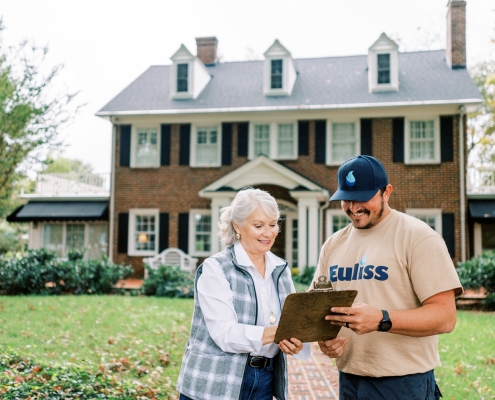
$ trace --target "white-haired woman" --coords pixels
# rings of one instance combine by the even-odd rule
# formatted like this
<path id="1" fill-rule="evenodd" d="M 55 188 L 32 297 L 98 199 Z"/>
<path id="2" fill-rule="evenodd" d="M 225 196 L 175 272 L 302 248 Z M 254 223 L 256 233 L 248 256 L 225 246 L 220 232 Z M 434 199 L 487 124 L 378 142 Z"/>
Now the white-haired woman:
<path id="1" fill-rule="evenodd" d="M 287 295 L 295 291 L 286 261 L 274 255 L 270 250 L 279 232 L 279 208 L 273 196 L 259 189 L 247 188 L 238 192 L 230 205 L 222 209 L 219 224 L 219 236 L 226 249 L 206 259 L 197 271 L 196 277 L 194 309 L 190 337 L 187 343 L 177 387 L 181 400 L 223 399 L 260 400 L 287 399 L 288 387 L 286 354 L 295 355 L 303 349 L 303 345 L 298 339 L 284 340 L 277 345 L 273 343 L 283 304 Z"/>

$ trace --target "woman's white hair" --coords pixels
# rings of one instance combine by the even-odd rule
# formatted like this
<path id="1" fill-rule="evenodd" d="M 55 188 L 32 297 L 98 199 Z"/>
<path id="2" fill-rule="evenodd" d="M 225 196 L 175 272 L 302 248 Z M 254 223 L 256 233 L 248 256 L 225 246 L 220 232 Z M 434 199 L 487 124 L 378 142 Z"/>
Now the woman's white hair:
<path id="1" fill-rule="evenodd" d="M 242 226 L 246 220 L 254 211 L 259 205 L 264 213 L 271 218 L 278 220 L 280 216 L 279 208 L 274 197 L 267 192 L 260 189 L 255 189 L 250 186 L 239 191 L 229 206 L 225 207 L 220 210 L 220 220 L 218 224 L 219 230 L 219 235 L 222 245 L 227 246 L 233 245 L 236 241 L 236 234 L 232 222 Z"/>

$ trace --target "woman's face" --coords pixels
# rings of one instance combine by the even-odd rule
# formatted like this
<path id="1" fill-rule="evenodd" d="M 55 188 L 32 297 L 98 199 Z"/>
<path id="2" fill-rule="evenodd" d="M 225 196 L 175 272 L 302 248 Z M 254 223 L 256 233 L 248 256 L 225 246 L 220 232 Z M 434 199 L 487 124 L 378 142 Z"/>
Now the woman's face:
<path id="1" fill-rule="evenodd" d="M 265 214 L 259 205 L 248 218 L 244 221 L 244 225 L 240 226 L 233 222 L 234 227 L 237 233 L 240 233 L 241 237 L 240 241 L 247 253 L 255 255 L 260 255 L 270 251 L 275 239 L 279 232 L 279 228 L 277 219 L 273 219 Z"/>

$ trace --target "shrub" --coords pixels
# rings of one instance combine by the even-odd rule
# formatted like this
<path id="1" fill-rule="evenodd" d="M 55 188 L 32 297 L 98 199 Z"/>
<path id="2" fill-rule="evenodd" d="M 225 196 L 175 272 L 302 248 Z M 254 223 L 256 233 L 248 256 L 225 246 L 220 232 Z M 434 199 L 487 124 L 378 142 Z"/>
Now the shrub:
<path id="1" fill-rule="evenodd" d="M 314 267 L 306 267 L 301 275 L 293 275 L 293 280 L 294 282 L 309 286 L 311 283 L 313 279 L 315 272 L 316 267 L 312 266 Z"/>
<path id="2" fill-rule="evenodd" d="M 105 257 L 100 260 L 83 261 L 83 250 L 73 250 L 68 253 L 67 259 L 58 258 L 56 253 L 43 249 L 30 250 L 23 256 L 18 256 L 0 259 L 0 289 L 11 295 L 26 294 L 60 294 L 64 292 L 71 292 L 75 294 L 103 294 L 115 291 L 114 286 L 120 279 L 124 279 L 131 275 L 133 271 L 131 267 L 114 264 Z"/>
<path id="3" fill-rule="evenodd" d="M 180 270 L 179 266 L 169 266 L 161 265 L 157 268 L 151 268 L 146 265 L 145 267 L 148 273 L 147 277 L 144 281 L 142 288 L 143 294 L 150 295 L 161 297 L 192 298 L 194 297 L 194 276 L 188 272 Z"/>
<path id="4" fill-rule="evenodd" d="M 486 290 L 487 296 L 483 303 L 488 309 L 495 309 L 495 253 L 486 253 L 480 256 L 475 257 L 465 262 L 458 263 L 457 270 L 461 283 L 465 289 L 478 289 L 482 287 Z"/>

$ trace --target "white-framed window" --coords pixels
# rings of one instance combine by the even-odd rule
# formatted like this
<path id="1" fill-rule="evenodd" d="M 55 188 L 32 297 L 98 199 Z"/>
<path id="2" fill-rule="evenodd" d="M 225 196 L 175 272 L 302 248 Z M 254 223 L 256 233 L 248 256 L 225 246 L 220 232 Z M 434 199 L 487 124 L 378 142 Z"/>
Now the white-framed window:
<path id="1" fill-rule="evenodd" d="M 201 209 L 191 209 L 189 213 L 189 254 L 196 256 L 208 256 L 211 254 L 212 242 L 211 227 L 212 229 L 211 210 Z"/>
<path id="2" fill-rule="evenodd" d="M 391 70 L 390 59 L 390 53 L 384 53 L 382 54 L 377 54 L 377 82 L 380 86 L 380 84 L 391 84 L 390 74 Z"/>
<path id="3" fill-rule="evenodd" d="M 160 140 L 159 127 L 157 126 L 142 127 L 138 126 L 133 126 L 131 143 L 132 147 L 131 158 L 131 166 L 135 168 L 140 168 L 159 167 L 160 163 Z"/>
<path id="4" fill-rule="evenodd" d="M 342 209 L 328 209 L 326 212 L 326 238 L 330 237 L 334 233 L 340 230 L 349 225 L 350 221 L 346 214 L 344 213 Z"/>
<path id="5" fill-rule="evenodd" d="M 298 139 L 297 124 L 291 121 L 289 122 L 274 122 L 270 123 L 260 122 L 256 122 L 250 123 L 250 131 L 249 158 L 252 159 L 262 154 L 272 159 L 297 159 L 298 149 Z"/>
<path id="6" fill-rule="evenodd" d="M 131 209 L 129 212 L 129 225 L 128 248 L 128 254 L 131 256 L 151 256 L 158 253 L 159 214 L 159 209 Z"/>
<path id="7" fill-rule="evenodd" d="M 176 89 L 177 93 L 187 93 L 189 90 L 189 64 L 187 63 L 179 63 L 181 64 L 177 64 L 177 74 Z"/>
<path id="8" fill-rule="evenodd" d="M 44 248 L 56 252 L 58 256 L 65 256 L 70 249 L 84 249 L 84 259 L 101 259 L 102 256 L 108 255 L 108 223 L 104 222 L 79 222 L 47 222 L 43 223 L 41 232 L 42 236 L 41 242 Z"/>
<path id="9" fill-rule="evenodd" d="M 368 89 L 370 93 L 376 92 L 399 91 L 399 72 L 398 49 L 398 45 L 384 33 L 383 33 L 373 45 L 369 48 L 368 57 Z"/>
<path id="10" fill-rule="evenodd" d="M 198 167 L 215 167 L 221 165 L 221 131 L 219 125 L 194 125 L 192 130 L 191 151 L 191 166 Z"/>
<path id="11" fill-rule="evenodd" d="M 440 140 L 439 117 L 429 117 L 431 118 L 405 119 L 405 164 L 417 164 L 440 163 Z"/>
<path id="12" fill-rule="evenodd" d="M 415 209 L 409 208 L 411 209 L 406 209 L 406 214 L 413 216 L 421 220 L 426 223 L 434 230 L 442 236 L 442 214 L 441 209 Z"/>
<path id="13" fill-rule="evenodd" d="M 270 80 L 271 84 L 270 88 L 273 89 L 283 89 L 283 60 L 281 59 L 273 59 L 271 60 L 270 61 Z"/>
<path id="14" fill-rule="evenodd" d="M 361 142 L 360 125 L 359 121 L 328 121 L 327 137 L 326 162 L 329 165 L 340 165 L 345 161 L 360 154 L 360 150 Z"/>

